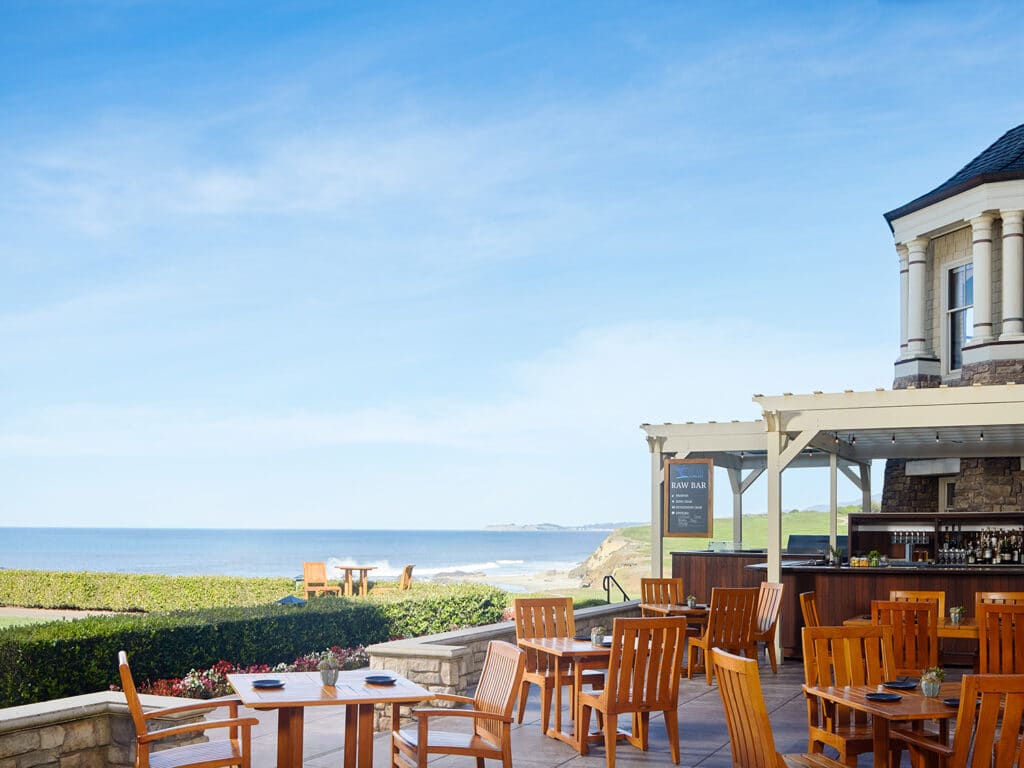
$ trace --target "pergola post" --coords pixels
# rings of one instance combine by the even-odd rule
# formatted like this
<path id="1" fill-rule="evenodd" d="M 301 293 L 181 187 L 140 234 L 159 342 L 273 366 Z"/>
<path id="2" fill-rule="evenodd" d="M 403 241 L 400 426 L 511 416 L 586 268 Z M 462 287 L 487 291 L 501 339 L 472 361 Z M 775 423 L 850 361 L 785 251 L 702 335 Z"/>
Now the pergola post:
<path id="1" fill-rule="evenodd" d="M 663 576 L 663 541 L 661 519 L 661 483 L 663 459 L 662 454 L 665 438 L 660 436 L 647 436 L 651 458 L 651 576 L 657 578 Z"/>
<path id="2" fill-rule="evenodd" d="M 837 549 L 838 513 L 838 455 L 835 453 L 829 453 L 829 472 L 830 484 L 829 507 L 829 540 L 830 546 L 833 550 Z"/>
<path id="3" fill-rule="evenodd" d="M 871 485 L 870 462 L 859 463 L 861 483 L 862 497 L 862 512 L 867 513 L 871 512 L 871 496 L 872 494 Z"/>
<path id="4" fill-rule="evenodd" d="M 742 541 L 742 496 L 744 488 L 742 481 L 742 470 L 738 468 L 728 468 L 727 471 L 733 495 L 733 516 L 732 541 L 738 545 Z"/>
<path id="5" fill-rule="evenodd" d="M 778 430 L 778 421 L 776 412 L 770 415 L 766 413 L 767 437 L 767 563 L 767 582 L 781 582 L 781 524 L 782 502 L 781 486 L 782 458 L 782 435 Z"/>

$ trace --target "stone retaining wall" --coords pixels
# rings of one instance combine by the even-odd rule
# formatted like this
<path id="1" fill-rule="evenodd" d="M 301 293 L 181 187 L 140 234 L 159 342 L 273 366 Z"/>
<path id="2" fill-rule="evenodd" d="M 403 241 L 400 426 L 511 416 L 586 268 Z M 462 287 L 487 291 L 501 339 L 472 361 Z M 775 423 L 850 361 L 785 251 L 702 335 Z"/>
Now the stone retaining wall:
<path id="1" fill-rule="evenodd" d="M 513 621 L 379 644 L 368 647 L 371 668 L 395 672 L 433 692 L 449 694 L 463 695 L 477 683 L 486 653 L 487 644 L 492 640 L 516 641 Z M 639 601 L 631 601 L 575 611 L 576 632 L 589 632 L 591 627 L 600 625 L 610 628 L 615 617 L 640 616 Z M 377 706 L 375 716 L 375 730 L 387 730 L 391 728 L 390 707 Z M 410 707 L 402 707 L 403 722 L 408 715 Z M 444 702 L 436 702 L 440 706 L 450 705 Z"/>
<path id="2" fill-rule="evenodd" d="M 103 692 L 54 700 L 0 710 L 0 768 L 129 768 L 134 763 L 135 733 L 123 694 L 118 692 Z M 166 728 L 200 721 L 206 712 L 201 710 L 154 720 L 155 728 Z M 141 699 L 146 710 L 180 705 L 193 701 L 177 698 L 143 695 Z M 191 734 L 186 737 L 168 739 L 168 747 L 208 740 L 201 734 Z"/>

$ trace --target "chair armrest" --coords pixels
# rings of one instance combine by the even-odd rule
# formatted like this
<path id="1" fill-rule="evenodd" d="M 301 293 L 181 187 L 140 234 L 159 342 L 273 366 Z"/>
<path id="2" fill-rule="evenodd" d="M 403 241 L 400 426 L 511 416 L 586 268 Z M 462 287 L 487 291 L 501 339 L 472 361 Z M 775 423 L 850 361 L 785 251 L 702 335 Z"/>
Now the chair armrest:
<path id="1" fill-rule="evenodd" d="M 441 717 L 457 717 L 492 720 L 500 722 L 511 723 L 513 717 L 500 714 L 469 709 L 429 708 L 415 709 L 410 713 L 415 717 L 420 717 L 427 718 L 436 716 Z"/>
<path id="2" fill-rule="evenodd" d="M 225 720 L 202 721 L 190 724 L 150 732 L 137 738 L 138 743 L 143 744 L 174 736 L 217 728 L 234 727 L 251 728 L 259 723 L 258 718 L 238 718 Z"/>
<path id="3" fill-rule="evenodd" d="M 903 728 L 893 728 L 890 733 L 891 738 L 901 741 L 911 750 L 922 750 L 935 753 L 943 757 L 950 757 L 953 753 L 953 747 L 935 739 L 935 734 L 922 731 L 914 731 Z"/>
<path id="4" fill-rule="evenodd" d="M 441 700 L 467 704 L 471 705 L 475 702 L 473 698 L 465 696 L 453 694 L 436 693 L 431 696 L 431 700 Z"/>
<path id="5" fill-rule="evenodd" d="M 143 713 L 144 720 L 156 718 L 166 715 L 198 710 L 216 708 L 224 706 L 231 708 L 233 713 L 236 712 L 240 701 L 237 697 L 221 697 L 191 704 L 168 707 L 155 710 L 151 710 Z"/>

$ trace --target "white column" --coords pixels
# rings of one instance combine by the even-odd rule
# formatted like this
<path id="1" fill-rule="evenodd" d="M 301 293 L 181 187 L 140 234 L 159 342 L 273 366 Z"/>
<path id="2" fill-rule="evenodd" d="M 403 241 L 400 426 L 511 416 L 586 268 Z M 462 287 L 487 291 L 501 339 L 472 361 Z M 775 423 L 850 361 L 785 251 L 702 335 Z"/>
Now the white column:
<path id="1" fill-rule="evenodd" d="M 1001 339 L 1018 339 L 1024 336 L 1024 210 L 1001 211 L 1002 223 L 1002 296 L 1003 313 Z"/>
<path id="2" fill-rule="evenodd" d="M 657 578 L 662 576 L 663 568 L 662 507 L 661 509 L 662 490 L 661 483 L 663 475 L 662 468 L 662 451 L 666 438 L 647 436 L 651 458 L 651 576 Z"/>
<path id="3" fill-rule="evenodd" d="M 733 529 L 732 540 L 738 547 L 742 541 L 742 497 L 743 491 L 742 472 L 741 468 L 729 468 L 727 470 L 733 495 Z"/>
<path id="4" fill-rule="evenodd" d="M 971 218 L 973 251 L 973 307 L 974 317 L 972 346 L 992 340 L 993 328 L 992 323 L 991 278 L 992 224 L 994 217 L 989 214 L 982 214 Z"/>
<path id="5" fill-rule="evenodd" d="M 906 245 L 898 244 L 896 248 L 899 259 L 900 307 L 899 359 L 908 357 L 908 306 L 909 272 L 908 261 L 909 251 Z"/>
<path id="6" fill-rule="evenodd" d="M 912 356 L 926 353 L 925 324 L 925 290 L 926 256 L 929 239 L 922 237 L 908 242 L 908 278 L 907 347 L 908 355 Z"/>

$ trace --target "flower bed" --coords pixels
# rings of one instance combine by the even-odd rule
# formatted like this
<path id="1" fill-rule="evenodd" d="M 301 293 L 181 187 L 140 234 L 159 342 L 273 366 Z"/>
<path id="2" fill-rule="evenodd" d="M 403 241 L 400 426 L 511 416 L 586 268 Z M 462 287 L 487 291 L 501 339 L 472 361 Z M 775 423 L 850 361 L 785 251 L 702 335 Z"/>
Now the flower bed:
<path id="1" fill-rule="evenodd" d="M 244 666 L 221 660 L 208 669 L 190 670 L 183 678 L 170 678 L 142 682 L 137 686 L 139 693 L 200 699 L 211 699 L 235 693 L 227 680 L 227 675 L 233 673 L 258 673 L 316 671 L 321 660 L 331 653 L 340 661 L 340 669 L 353 669 L 367 666 L 370 658 L 363 646 L 345 649 L 335 646 L 322 652 L 304 654 L 291 663 L 283 663 L 273 666 L 262 664 Z M 115 685 L 112 689 L 119 690 Z"/>

